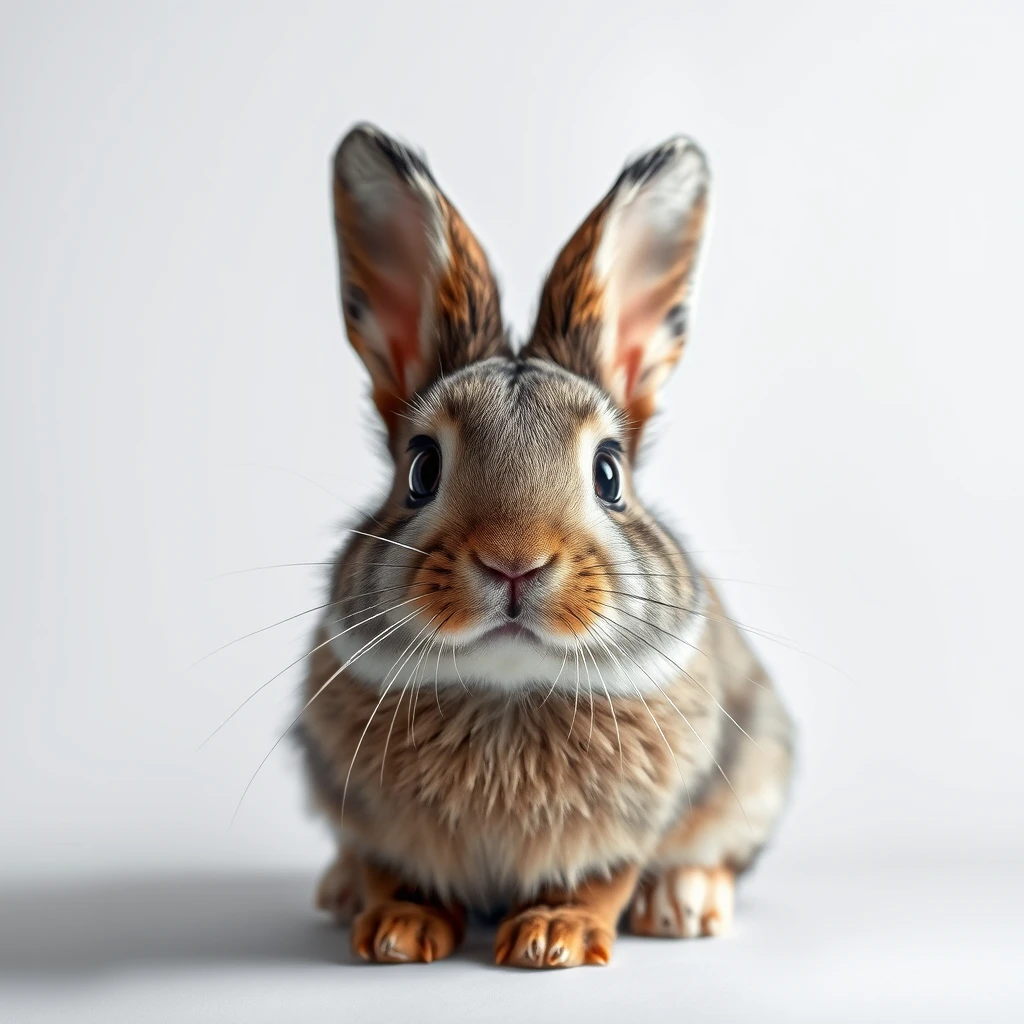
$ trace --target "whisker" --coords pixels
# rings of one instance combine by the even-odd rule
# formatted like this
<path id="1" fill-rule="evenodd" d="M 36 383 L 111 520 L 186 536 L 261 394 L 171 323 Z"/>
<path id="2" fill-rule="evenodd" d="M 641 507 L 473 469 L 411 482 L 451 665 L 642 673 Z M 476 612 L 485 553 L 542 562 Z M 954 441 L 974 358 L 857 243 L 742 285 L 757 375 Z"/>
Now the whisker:
<path id="1" fill-rule="evenodd" d="M 430 584 L 422 583 L 411 583 L 407 584 L 400 584 L 369 591 L 365 591 L 347 595 L 338 599 L 337 604 L 347 603 L 363 597 L 376 596 L 387 593 L 392 593 L 398 590 L 406 590 L 416 587 L 426 586 Z"/>
<path id="2" fill-rule="evenodd" d="M 719 711 L 726 716 L 733 725 L 770 761 L 774 764 L 774 760 L 718 700 L 713 694 L 690 673 L 652 643 L 649 639 L 619 623 L 615 623 L 617 628 L 645 644 L 652 650 L 680 672 L 714 702 Z M 628 611 L 624 614 L 631 615 Z M 640 617 L 630 616 L 636 618 Z"/>
<path id="3" fill-rule="evenodd" d="M 641 691 L 632 678 L 627 677 L 630 683 L 643 704 L 652 721 L 655 725 L 672 759 L 684 788 L 687 799 L 688 806 L 692 811 L 692 801 L 685 777 L 681 769 L 675 752 L 669 743 L 659 723 L 645 700 Z M 600 634 L 594 629 L 595 635 L 609 655 L 613 657 L 625 675 L 626 670 L 620 659 L 612 652 Z"/>
<path id="4" fill-rule="evenodd" d="M 608 606 L 614 610 L 646 624 L 651 628 L 683 644 L 709 660 L 721 665 L 730 673 L 734 673 L 757 688 L 770 692 L 772 688 L 748 675 L 731 663 L 719 657 L 712 656 L 701 648 L 687 640 L 674 634 L 660 626 L 617 605 L 613 605 L 609 602 Z"/>
<path id="5" fill-rule="evenodd" d="M 576 667 L 576 677 L 575 694 L 573 712 L 567 737 L 567 741 L 571 736 L 573 727 L 578 708 L 580 684 L 579 661 L 577 656 Z"/>
<path id="6" fill-rule="evenodd" d="M 665 744 L 665 748 L 672 759 L 672 763 L 676 766 L 676 770 L 679 774 L 679 779 L 683 784 L 683 790 L 686 795 L 686 802 L 689 807 L 693 806 L 690 800 L 690 792 L 689 787 L 686 783 L 686 778 L 683 774 L 683 770 L 679 766 L 679 762 L 676 757 L 676 753 L 673 749 L 668 737 L 655 717 L 653 712 L 647 706 L 647 702 L 640 691 L 640 687 L 630 679 L 630 683 L 640 699 L 650 718 Z M 594 630 L 594 635 L 607 652 L 611 655 L 611 651 L 598 632 Z M 626 668 L 621 661 L 616 656 L 612 654 L 618 667 L 623 670 L 624 676 L 626 672 Z M 597 658 L 593 657 L 595 652 L 591 651 L 590 655 L 593 660 L 595 669 L 600 673 L 597 664 Z M 604 681 L 603 675 L 600 681 Z"/>
<path id="7" fill-rule="evenodd" d="M 409 712 L 407 716 L 407 734 L 415 748 L 415 735 L 414 731 L 415 713 L 422 681 L 421 672 L 425 657 L 429 652 L 435 637 L 454 612 L 447 617 L 441 622 L 429 637 L 426 645 L 422 651 L 415 670 L 413 691 L 410 699 Z"/>
<path id="8" fill-rule="evenodd" d="M 318 488 L 333 498 L 365 517 L 371 519 L 383 528 L 383 524 L 371 513 L 343 498 L 311 477 L 290 468 L 257 463 L 242 463 L 238 465 L 284 473 L 297 477 Z"/>
<path id="9" fill-rule="evenodd" d="M 613 566 L 634 563 L 638 561 L 652 560 L 653 556 L 649 553 L 639 554 L 615 561 L 595 563 L 596 567 L 601 568 L 608 568 Z M 681 552 L 684 559 L 688 556 L 693 554 L 728 553 L 735 553 L 727 549 L 688 549 Z"/>
<path id="10" fill-rule="evenodd" d="M 729 578 L 713 576 L 698 573 L 690 574 L 683 573 L 643 572 L 639 571 L 627 572 L 605 572 L 581 571 L 578 575 L 582 577 L 628 577 L 661 578 L 696 580 L 704 580 L 737 584 L 742 584 L 766 588 L 795 592 L 796 588 L 786 586 L 736 578 Z"/>
<path id="11" fill-rule="evenodd" d="M 638 561 L 643 561 L 651 556 L 639 554 L 618 560 L 609 562 L 594 562 L 594 568 L 608 568 L 614 566 L 628 564 L 632 564 Z"/>
<path id="12" fill-rule="evenodd" d="M 736 791 L 724 770 L 707 744 L 689 720 L 665 692 L 657 682 L 638 661 L 635 661 L 636 667 L 645 674 L 669 705 L 676 711 L 711 758 L 735 798 L 749 829 L 753 834 L 753 829 L 742 803 Z M 613 627 L 623 629 L 615 621 L 605 616 L 596 613 Z M 618 646 L 612 638 L 612 643 Z"/>
<path id="13" fill-rule="evenodd" d="M 409 687 L 422 660 L 422 654 L 421 659 L 414 665 L 398 698 L 386 738 L 382 756 L 380 775 L 380 787 L 383 788 L 387 752 L 389 747 L 390 740 L 400 707 L 405 694 Z M 430 634 L 415 645 L 409 655 L 396 672 L 395 677 L 399 674 L 401 670 L 421 648 L 425 651 L 427 642 L 430 638 Z M 427 623 L 425 630 L 433 621 L 436 615 Z"/>
<path id="14" fill-rule="evenodd" d="M 324 566 L 334 564 L 332 560 L 323 560 L 321 561 L 314 561 L 272 564 L 234 570 L 222 573 L 209 577 L 209 580 L 221 579 L 237 575 L 262 571 L 292 567 L 301 567 Z"/>
<path id="15" fill-rule="evenodd" d="M 343 791 L 340 818 L 343 823 L 348 787 L 350 782 L 351 774 L 363 741 L 377 712 L 386 698 L 398 673 L 393 674 L 394 666 L 385 676 L 385 681 L 390 675 L 390 679 L 384 688 L 377 703 L 372 711 L 360 736 L 347 772 Z M 395 665 L 399 662 L 413 646 L 425 630 L 430 627 L 429 621 L 417 634 L 396 660 Z"/>
<path id="16" fill-rule="evenodd" d="M 243 574 L 284 568 L 297 567 L 331 566 L 337 564 L 337 559 L 309 561 L 286 563 L 277 563 L 238 569 L 214 575 L 208 578 L 210 581 Z M 411 569 L 415 567 L 411 564 L 358 561 L 354 568 L 359 569 L 365 567 L 383 567 L 401 569 Z"/>
<path id="17" fill-rule="evenodd" d="M 377 535 L 356 529 L 349 528 L 344 531 L 377 540 L 408 550 L 424 555 L 429 557 L 429 553 L 418 548 Z"/>
<path id="18" fill-rule="evenodd" d="M 585 750 L 589 752 L 590 747 L 593 735 L 595 710 L 594 707 L 594 699 L 592 682 L 588 666 L 584 657 L 583 664 L 586 674 L 590 706 L 590 724 L 587 743 Z M 591 652 L 592 661 L 593 659 L 593 653 Z"/>
<path id="19" fill-rule="evenodd" d="M 343 622 L 346 620 L 365 613 L 388 603 L 389 598 L 361 609 L 338 616 L 337 622 Z M 406 592 L 413 587 L 412 586 L 404 586 L 388 588 L 378 593 L 391 592 L 397 590 Z M 427 594 L 415 595 L 402 604 L 407 603 L 412 600 L 430 596 L 429 590 Z M 396 605 L 392 607 L 399 607 L 402 605 Z M 355 598 L 350 598 L 346 600 L 351 600 Z"/>
<path id="20" fill-rule="evenodd" d="M 536 710 L 538 710 L 543 706 L 554 691 L 564 669 L 567 660 L 568 652 L 568 648 L 566 648 L 563 656 L 563 660 L 558 673 L 555 678 L 550 688 Z"/>
<path id="21" fill-rule="evenodd" d="M 453 639 L 452 644 L 452 652 L 453 664 L 461 684 L 467 693 L 471 693 L 462 676 L 457 664 L 456 651 L 456 645 Z"/>
<path id="22" fill-rule="evenodd" d="M 772 688 L 756 680 L 729 662 L 721 658 L 713 656 L 691 642 L 638 615 L 627 610 L 619 605 L 614 605 L 609 602 L 608 607 L 617 612 L 629 616 L 672 639 L 683 644 L 707 659 L 721 665 L 729 672 L 737 675 L 754 686 L 765 691 L 772 692 Z"/>
<path id="23" fill-rule="evenodd" d="M 624 758 L 620 732 L 611 695 L 591 650 L 590 653 L 606 696 L 614 726 L 620 758 L 620 777 L 624 778 Z M 564 617 L 559 616 L 576 639 L 577 645 L 577 660 L 580 650 L 586 650 L 579 636 L 572 628 Z M 586 624 L 581 618 L 570 611 L 581 623 L 586 629 Z M 585 664 L 585 653 L 584 655 L 584 666 Z"/>
<path id="24" fill-rule="evenodd" d="M 858 685 L 855 680 L 839 667 L 801 648 L 788 638 L 744 624 L 726 615 L 719 617 L 695 608 L 679 605 L 634 593 L 608 589 L 600 592 L 610 594 L 614 594 L 700 616 L 710 621 L 733 626 L 757 637 L 768 640 L 820 663 L 841 675 L 854 685 Z"/>
<path id="25" fill-rule="evenodd" d="M 439 697 L 438 683 L 439 665 L 448 638 L 443 637 L 438 652 L 437 661 L 435 667 L 435 699 L 440 717 L 444 718 Z"/>
<path id="26" fill-rule="evenodd" d="M 299 664 L 312 654 L 349 632 L 414 600 L 426 600 L 430 595 L 423 595 L 395 605 L 347 627 L 316 646 L 288 665 L 262 684 L 240 704 L 235 709 L 196 749 L 196 753 L 200 750 L 222 729 L 255 697 L 263 690 L 290 669 Z"/>
<path id="27" fill-rule="evenodd" d="M 416 609 L 397 623 L 387 627 L 374 638 L 362 647 L 330 676 L 326 681 L 303 706 L 284 732 L 278 738 L 258 766 L 249 780 L 237 804 L 231 820 L 232 825 L 235 819 L 247 793 L 259 772 L 274 751 L 298 722 L 311 704 L 324 690 L 364 653 L 371 649 L 413 618 L 420 612 Z"/>
<path id="28" fill-rule="evenodd" d="M 409 589 L 414 586 L 422 586 L 428 584 L 407 584 L 398 586 L 363 592 L 343 597 L 335 601 L 331 601 L 315 606 L 253 631 L 226 643 L 208 653 L 189 666 L 189 672 L 210 658 L 236 644 L 274 628 L 309 614 L 362 597 L 375 596 L 397 590 Z M 372 606 L 368 608 L 341 616 L 342 620 L 356 614 L 362 614 L 366 611 L 378 606 Z"/>
<path id="29" fill-rule="evenodd" d="M 420 648 L 421 658 L 414 666 L 407 684 L 411 684 L 410 700 L 407 706 L 406 738 L 410 740 L 412 729 L 412 717 L 415 704 L 417 700 L 420 680 L 420 670 L 422 666 L 422 655 L 427 654 L 428 647 L 424 646 Z M 395 710 L 399 707 L 406 688 L 404 687 Z M 383 761 L 382 763 L 382 777 L 383 775 Z"/>
<path id="30" fill-rule="evenodd" d="M 693 607 L 681 605 L 636 593 L 608 589 L 603 592 L 627 597 L 668 608 L 684 611 L 690 614 L 698 615 L 713 621 L 730 624 L 756 635 L 779 642 L 794 643 L 790 638 L 741 623 L 725 615 L 717 617 Z"/>
<path id="31" fill-rule="evenodd" d="M 189 672 L 210 658 L 228 648 L 247 639 L 286 623 L 332 606 L 337 602 L 330 601 L 305 610 L 253 631 L 222 645 L 204 656 L 189 666 Z"/>

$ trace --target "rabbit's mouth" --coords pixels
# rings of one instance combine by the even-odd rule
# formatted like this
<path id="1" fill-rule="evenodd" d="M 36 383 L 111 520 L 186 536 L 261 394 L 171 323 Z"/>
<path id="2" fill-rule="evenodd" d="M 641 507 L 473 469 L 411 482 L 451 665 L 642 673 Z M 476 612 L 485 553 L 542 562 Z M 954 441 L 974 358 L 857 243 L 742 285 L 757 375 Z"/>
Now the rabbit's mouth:
<path id="1" fill-rule="evenodd" d="M 477 642 L 482 643 L 493 640 L 511 640 L 528 642 L 539 646 L 543 645 L 541 637 L 530 628 L 513 622 L 507 622 L 492 628 L 478 638 Z"/>

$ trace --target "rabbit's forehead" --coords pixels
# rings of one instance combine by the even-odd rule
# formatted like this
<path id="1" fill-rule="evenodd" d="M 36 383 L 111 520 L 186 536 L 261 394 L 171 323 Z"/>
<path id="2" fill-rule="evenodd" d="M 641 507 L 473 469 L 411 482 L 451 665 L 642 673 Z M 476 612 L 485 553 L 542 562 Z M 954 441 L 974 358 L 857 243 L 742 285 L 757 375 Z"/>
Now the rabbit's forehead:
<path id="1" fill-rule="evenodd" d="M 427 396 L 424 404 L 438 432 L 457 447 L 459 456 L 466 461 L 491 466 L 516 461 L 521 464 L 524 458 L 553 472 L 559 468 L 550 460 L 576 451 L 582 437 L 621 439 L 622 427 L 620 416 L 604 392 L 589 381 L 540 360 L 493 359 L 474 365 L 439 381 Z"/>

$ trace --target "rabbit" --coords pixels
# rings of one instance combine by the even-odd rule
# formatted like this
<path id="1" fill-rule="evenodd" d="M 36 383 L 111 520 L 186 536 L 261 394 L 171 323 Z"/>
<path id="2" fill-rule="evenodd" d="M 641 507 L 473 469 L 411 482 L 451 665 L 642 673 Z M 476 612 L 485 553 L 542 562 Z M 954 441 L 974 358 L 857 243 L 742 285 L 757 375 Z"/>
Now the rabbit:
<path id="1" fill-rule="evenodd" d="M 630 163 L 561 251 L 543 287 L 535 327 L 518 353 L 504 324 L 494 274 L 480 245 L 418 154 L 365 123 L 343 137 L 332 164 L 342 312 L 349 339 L 368 370 L 395 472 L 385 501 L 350 531 L 332 566 L 327 611 L 316 627 L 297 731 L 314 804 L 337 833 L 338 855 L 319 885 L 317 905 L 351 924 L 351 947 L 363 959 L 392 963 L 436 961 L 458 948 L 470 913 L 490 913 L 496 922 L 495 963 L 528 969 L 609 963 L 619 923 L 637 935 L 687 938 L 725 933 L 732 923 L 735 883 L 765 845 L 788 798 L 795 729 L 772 684 L 712 586 L 670 531 L 646 510 L 634 488 L 633 471 L 645 425 L 689 335 L 698 258 L 709 213 L 709 171 L 701 150 L 686 137 L 675 137 Z"/>

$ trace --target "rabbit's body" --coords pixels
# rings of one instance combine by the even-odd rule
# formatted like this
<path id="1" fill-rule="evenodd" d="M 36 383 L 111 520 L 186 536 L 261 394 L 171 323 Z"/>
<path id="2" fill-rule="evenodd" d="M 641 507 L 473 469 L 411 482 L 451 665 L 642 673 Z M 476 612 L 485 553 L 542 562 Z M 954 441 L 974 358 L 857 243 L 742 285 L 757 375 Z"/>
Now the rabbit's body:
<path id="1" fill-rule="evenodd" d="M 540 706 L 546 691 L 540 685 L 529 701 L 447 687 L 435 695 L 432 663 L 424 668 L 417 693 L 397 685 L 377 708 L 379 691 L 342 675 L 312 705 L 302 734 L 318 805 L 353 845 L 401 868 L 410 884 L 483 911 L 519 904 L 553 882 L 569 886 L 623 863 L 639 864 L 648 872 L 677 864 L 744 871 L 768 837 L 785 798 L 790 754 L 788 717 L 734 625 L 710 620 L 685 671 L 709 691 L 707 697 L 682 675 L 659 693 L 607 698 L 594 677 L 589 687 L 584 673 L 579 695 L 555 692 Z M 329 646 L 315 653 L 307 687 L 310 698 L 341 664 Z M 357 758 L 354 750 L 372 713 L 373 721 Z M 753 738 L 744 738 L 725 711 Z M 737 791 L 731 792 L 715 761 Z M 354 766 L 345 794 L 348 765 Z"/>
<path id="2" fill-rule="evenodd" d="M 320 903 L 336 912 L 359 910 L 352 941 L 363 956 L 392 961 L 445 956 L 459 940 L 465 908 L 514 907 L 499 929 L 496 958 L 526 967 L 607 961 L 617 918 L 630 902 L 630 924 L 642 934 L 712 934 L 729 923 L 734 876 L 749 865 L 773 829 L 788 787 L 792 726 L 765 674 L 711 588 L 673 537 L 641 505 L 627 470 L 658 384 L 681 353 L 706 197 L 706 167 L 692 143 L 673 142 L 632 165 L 565 249 L 550 276 L 532 340 L 518 357 L 508 350 L 492 276 L 480 248 L 419 160 L 373 129 L 360 128 L 345 139 L 336 159 L 335 197 L 346 321 L 352 341 L 370 368 L 397 469 L 390 495 L 344 547 L 333 571 L 330 606 L 315 638 L 300 731 L 316 801 L 338 830 L 342 853 L 321 886 Z"/>

